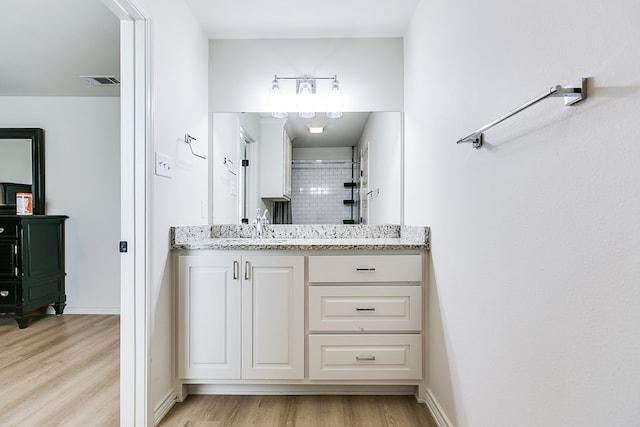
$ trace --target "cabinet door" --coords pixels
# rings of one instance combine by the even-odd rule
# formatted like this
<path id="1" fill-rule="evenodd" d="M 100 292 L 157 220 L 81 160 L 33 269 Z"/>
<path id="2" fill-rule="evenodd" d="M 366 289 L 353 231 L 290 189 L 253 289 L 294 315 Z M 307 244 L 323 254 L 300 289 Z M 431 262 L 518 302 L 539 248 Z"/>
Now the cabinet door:
<path id="1" fill-rule="evenodd" d="M 242 374 L 243 379 L 304 379 L 304 256 L 248 256 L 243 258 L 242 313 L 242 339 L 243 343 Z"/>
<path id="2" fill-rule="evenodd" d="M 290 177 L 286 174 L 290 174 L 291 164 L 291 144 L 284 128 L 286 120 L 274 119 L 263 119 L 261 122 L 261 133 L 262 139 L 260 143 L 260 197 L 275 200 L 290 200 Z"/>
<path id="3" fill-rule="evenodd" d="M 240 379 L 240 353 L 241 349 L 240 334 L 241 293 L 239 275 L 239 257 L 223 255 L 207 255 L 203 256 L 180 256 L 178 263 L 178 376 L 182 379 Z"/>

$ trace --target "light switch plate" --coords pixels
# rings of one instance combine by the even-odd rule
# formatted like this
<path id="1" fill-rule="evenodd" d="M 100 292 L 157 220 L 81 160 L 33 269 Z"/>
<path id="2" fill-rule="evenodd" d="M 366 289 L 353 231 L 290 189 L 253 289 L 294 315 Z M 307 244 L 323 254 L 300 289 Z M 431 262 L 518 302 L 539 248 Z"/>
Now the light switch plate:
<path id="1" fill-rule="evenodd" d="M 161 176 L 172 178 L 173 176 L 174 165 L 173 158 L 167 155 L 155 151 L 155 174 Z"/>

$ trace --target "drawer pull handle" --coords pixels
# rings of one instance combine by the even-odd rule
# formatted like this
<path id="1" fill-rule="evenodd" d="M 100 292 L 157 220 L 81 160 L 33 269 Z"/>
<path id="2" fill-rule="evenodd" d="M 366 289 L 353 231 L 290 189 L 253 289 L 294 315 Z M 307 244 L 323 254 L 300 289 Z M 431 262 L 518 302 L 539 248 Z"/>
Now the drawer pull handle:
<path id="1" fill-rule="evenodd" d="M 356 356 L 356 360 L 359 361 L 376 361 L 375 356 Z"/>
<path id="2" fill-rule="evenodd" d="M 9 296 L 9 291 L 3 290 L 4 291 L 0 291 L 0 297 L 5 297 Z"/>
<path id="3" fill-rule="evenodd" d="M 358 267 L 357 269 L 356 267 L 356 271 L 361 271 L 365 272 L 367 271 L 371 272 L 376 271 L 376 269 L 372 267 L 370 268 Z"/>
<path id="4" fill-rule="evenodd" d="M 355 307 L 356 311 L 374 311 L 376 310 L 375 307 Z"/>

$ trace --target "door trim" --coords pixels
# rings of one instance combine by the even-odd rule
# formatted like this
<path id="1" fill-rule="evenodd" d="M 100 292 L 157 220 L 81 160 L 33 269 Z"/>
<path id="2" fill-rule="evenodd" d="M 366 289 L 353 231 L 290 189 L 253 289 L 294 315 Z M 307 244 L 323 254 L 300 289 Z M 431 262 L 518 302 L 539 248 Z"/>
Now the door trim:
<path id="1" fill-rule="evenodd" d="M 151 139 L 151 103 L 150 16 L 136 0 L 103 0 L 104 4 L 120 19 L 120 38 L 121 84 L 120 88 L 121 116 L 121 240 L 128 242 L 128 252 L 121 255 L 120 365 L 120 426 L 149 426 L 152 419 L 148 398 L 150 327 L 149 292 L 150 263 L 149 224 L 150 188 L 149 166 Z"/>

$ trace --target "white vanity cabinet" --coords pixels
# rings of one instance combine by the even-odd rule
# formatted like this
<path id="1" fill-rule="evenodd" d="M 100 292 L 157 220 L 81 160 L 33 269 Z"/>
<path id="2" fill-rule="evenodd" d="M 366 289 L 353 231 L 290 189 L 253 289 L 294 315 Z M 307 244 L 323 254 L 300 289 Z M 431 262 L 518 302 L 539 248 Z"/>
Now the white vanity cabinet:
<path id="1" fill-rule="evenodd" d="M 260 161 L 260 197 L 273 200 L 290 200 L 291 196 L 291 177 L 292 143 L 284 127 L 286 119 L 262 119 L 261 124 Z"/>
<path id="2" fill-rule="evenodd" d="M 224 254 L 198 250 L 196 254 L 182 254 L 178 256 L 177 316 L 178 356 L 178 376 L 180 380 L 194 380 L 207 382 L 213 380 L 304 379 L 304 256 Z"/>
<path id="3" fill-rule="evenodd" d="M 308 256 L 308 323 L 309 327 L 308 346 L 308 371 L 310 380 L 382 380 L 386 381 L 422 379 L 422 288 L 423 272 L 421 255 L 347 255 L 343 256 Z"/>

